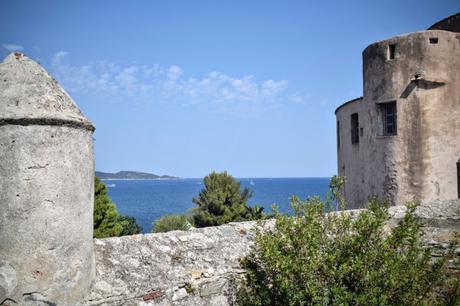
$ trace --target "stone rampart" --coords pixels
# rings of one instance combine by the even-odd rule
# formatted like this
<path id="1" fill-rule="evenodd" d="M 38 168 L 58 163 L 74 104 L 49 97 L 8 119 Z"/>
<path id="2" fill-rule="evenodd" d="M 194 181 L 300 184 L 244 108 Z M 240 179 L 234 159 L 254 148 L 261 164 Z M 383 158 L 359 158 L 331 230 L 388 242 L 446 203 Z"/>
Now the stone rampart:
<path id="1" fill-rule="evenodd" d="M 96 263 L 96 280 L 84 303 L 90 305 L 235 305 L 236 280 L 245 273 L 240 266 L 240 258 L 246 256 L 254 242 L 256 222 L 241 222 L 228 224 L 223 226 L 155 234 L 136 235 L 117 238 L 95 239 L 94 244 Z M 425 224 L 426 244 L 432 246 L 441 251 L 448 246 L 447 241 L 453 237 L 455 232 L 460 232 L 460 200 L 437 202 L 421 206 L 417 210 L 417 216 L 421 218 Z M 394 225 L 404 216 L 405 206 L 390 207 L 391 220 L 389 224 Z M 273 227 L 274 220 L 265 221 L 263 228 Z M 349 213 L 359 213 L 360 209 L 346 212 Z"/>

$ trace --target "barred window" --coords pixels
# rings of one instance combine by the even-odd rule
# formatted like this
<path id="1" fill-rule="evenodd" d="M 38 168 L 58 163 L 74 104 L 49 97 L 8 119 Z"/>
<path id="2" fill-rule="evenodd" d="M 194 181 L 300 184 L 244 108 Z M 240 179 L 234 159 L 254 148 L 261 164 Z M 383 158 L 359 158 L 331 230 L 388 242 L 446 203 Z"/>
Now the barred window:
<path id="1" fill-rule="evenodd" d="M 385 136 L 389 136 L 396 135 L 397 133 L 397 113 L 396 102 L 391 102 L 387 103 L 381 104 L 382 111 L 381 112 L 382 116 L 383 130 L 383 135 Z"/>

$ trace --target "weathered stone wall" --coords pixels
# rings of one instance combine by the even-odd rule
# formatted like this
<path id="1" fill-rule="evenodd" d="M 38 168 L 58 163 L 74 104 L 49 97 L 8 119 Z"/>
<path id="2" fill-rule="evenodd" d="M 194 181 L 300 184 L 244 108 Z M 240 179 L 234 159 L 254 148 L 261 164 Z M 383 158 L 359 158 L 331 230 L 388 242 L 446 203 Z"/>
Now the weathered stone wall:
<path id="1" fill-rule="evenodd" d="M 255 222 L 243 222 L 214 227 L 184 231 L 176 231 L 165 233 L 138 235 L 117 238 L 95 239 L 96 273 L 96 281 L 91 292 L 86 298 L 86 304 L 91 305 L 143 305 L 144 301 L 152 305 L 230 305 L 234 304 L 235 286 L 235 280 L 242 272 L 239 263 L 239 259 L 247 254 L 253 242 Z"/>
<path id="2" fill-rule="evenodd" d="M 94 241 L 96 261 L 96 280 L 91 291 L 84 301 L 85 305 L 218 305 L 235 305 L 236 280 L 244 275 L 240 267 L 240 258 L 246 256 L 254 242 L 254 229 L 258 225 L 254 222 L 229 223 L 223 226 L 164 233 L 139 235 L 116 238 L 98 239 Z M 418 208 L 417 215 L 424 221 L 426 234 L 426 244 L 441 249 L 447 248 L 447 241 L 453 237 L 455 231 L 460 231 L 460 201 L 433 202 Z M 394 225 L 404 216 L 405 206 L 396 206 L 389 209 L 393 217 L 390 224 Z M 274 221 L 269 219 L 263 227 L 273 227 Z M 360 213 L 358 209 L 350 213 Z"/>
<path id="3" fill-rule="evenodd" d="M 412 200 L 420 202 L 458 198 L 456 164 L 460 157 L 460 95 L 460 37 L 458 33 L 432 30 L 399 36 L 369 45 L 363 53 L 364 93 L 363 98 L 339 107 L 336 112 L 340 127 L 341 146 L 338 150 L 338 174 L 348 177 L 345 187 L 345 196 L 348 203 L 354 203 L 356 209 L 363 206 L 370 197 L 376 196 L 393 204 Z M 380 104 L 395 101 L 397 109 L 397 136 L 382 136 Z M 359 124 L 362 131 L 359 144 L 352 144 L 350 133 L 350 115 L 355 112 L 359 114 Z M 395 45 L 394 59 L 389 58 L 389 45 Z"/>
<path id="4" fill-rule="evenodd" d="M 11 304 L 53 305 L 53 303 L 72 305 L 79 301 L 89 288 L 95 273 L 94 255 L 92 242 L 94 181 L 94 162 L 92 132 L 95 128 L 81 113 L 68 95 L 44 69 L 24 55 L 18 53 L 9 55 L 0 65 L 0 303 Z"/>

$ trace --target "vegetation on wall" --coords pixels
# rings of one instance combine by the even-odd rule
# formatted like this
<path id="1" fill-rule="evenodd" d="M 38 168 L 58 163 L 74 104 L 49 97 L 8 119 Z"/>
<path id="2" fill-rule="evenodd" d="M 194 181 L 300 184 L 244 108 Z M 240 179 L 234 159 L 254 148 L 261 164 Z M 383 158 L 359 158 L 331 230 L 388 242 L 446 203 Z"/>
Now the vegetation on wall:
<path id="1" fill-rule="evenodd" d="M 136 234 L 141 233 L 141 227 L 136 223 L 135 218 L 128 216 L 124 216 L 119 214 L 114 203 L 112 202 L 107 193 L 107 188 L 105 184 L 96 177 L 95 178 L 94 210 L 94 231 L 93 236 L 96 238 L 102 238 Z"/>
<path id="2" fill-rule="evenodd" d="M 166 232 L 174 230 L 187 230 L 193 227 L 192 220 L 190 216 L 182 215 L 167 215 L 158 219 L 153 223 L 152 232 L 157 233 L 162 232 Z"/>
<path id="3" fill-rule="evenodd" d="M 424 247 L 422 240 L 423 233 L 420 220 L 415 217 L 416 204 L 408 204 L 406 216 L 392 230 L 386 226 L 389 217 L 388 208 L 375 200 L 370 201 L 368 210 L 355 216 L 348 213 L 325 213 L 334 208 L 335 199 L 343 209 L 344 202 L 340 195 L 341 179 L 333 178 L 330 194 L 324 203 L 318 196 L 302 202 L 294 196 L 291 201 L 295 216 L 287 216 L 276 212 L 276 225 L 272 231 L 256 233 L 256 243 L 251 252 L 241 263 L 247 272 L 247 277 L 239 293 L 239 305 L 423 305 L 459 303 L 460 285 L 458 275 L 446 272 L 449 264 L 459 267 L 459 257 L 454 256 L 454 242 L 446 254 L 433 261 L 431 249 Z"/>

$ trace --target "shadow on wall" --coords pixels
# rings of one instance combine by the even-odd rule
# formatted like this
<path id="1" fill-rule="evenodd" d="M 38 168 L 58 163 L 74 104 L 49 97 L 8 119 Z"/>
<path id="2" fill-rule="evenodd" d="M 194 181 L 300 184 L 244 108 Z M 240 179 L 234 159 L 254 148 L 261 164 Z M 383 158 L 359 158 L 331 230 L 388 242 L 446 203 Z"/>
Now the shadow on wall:
<path id="1" fill-rule="evenodd" d="M 400 98 L 402 98 L 406 99 L 412 92 L 416 87 L 418 87 L 422 89 L 432 89 L 440 87 L 445 85 L 445 83 L 444 82 L 430 81 L 422 79 L 416 79 L 411 81 L 409 84 L 405 89 L 401 95 Z"/>

